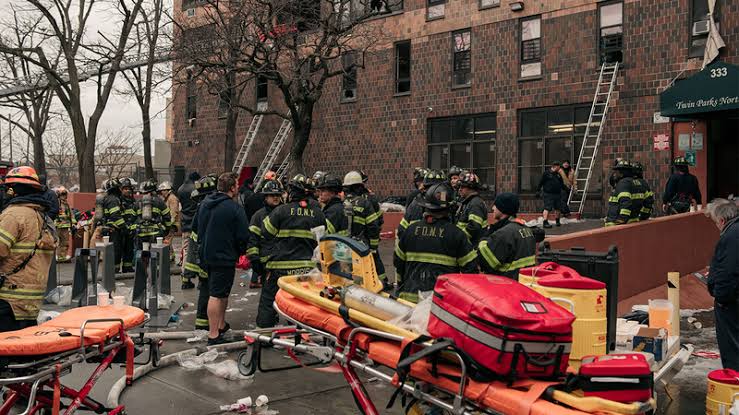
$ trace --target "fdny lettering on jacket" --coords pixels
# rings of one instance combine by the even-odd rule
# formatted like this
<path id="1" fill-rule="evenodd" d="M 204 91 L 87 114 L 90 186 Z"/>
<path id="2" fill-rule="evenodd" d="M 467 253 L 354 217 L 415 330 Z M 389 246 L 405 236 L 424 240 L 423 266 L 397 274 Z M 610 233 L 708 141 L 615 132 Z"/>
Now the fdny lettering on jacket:
<path id="1" fill-rule="evenodd" d="M 414 235 L 419 236 L 429 237 L 442 238 L 444 237 L 445 229 L 432 226 L 417 226 L 414 231 Z"/>
<path id="2" fill-rule="evenodd" d="M 300 216 L 311 217 L 315 217 L 314 211 L 312 209 L 305 207 L 292 207 L 290 210 L 290 216 Z"/>

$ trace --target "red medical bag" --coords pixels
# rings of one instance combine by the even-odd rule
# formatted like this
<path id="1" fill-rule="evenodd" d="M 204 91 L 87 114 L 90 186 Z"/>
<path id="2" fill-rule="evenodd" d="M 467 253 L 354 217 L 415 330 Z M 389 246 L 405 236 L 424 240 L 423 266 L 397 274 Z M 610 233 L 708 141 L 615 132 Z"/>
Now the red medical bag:
<path id="1" fill-rule="evenodd" d="M 528 377 L 550 379 L 562 376 L 567 370 L 572 338 L 572 326 L 575 316 L 544 296 L 509 278 L 480 274 L 449 274 L 438 277 L 433 294 L 433 302 L 427 331 L 436 338 L 451 338 L 457 346 L 479 365 L 499 376 L 510 379 L 524 378 Z"/>
<path id="2" fill-rule="evenodd" d="M 653 374 L 647 361 L 642 354 L 614 354 L 610 355 L 584 357 L 579 371 L 579 384 L 583 391 L 585 396 L 593 396 L 624 403 L 643 402 L 652 398 L 654 381 Z"/>

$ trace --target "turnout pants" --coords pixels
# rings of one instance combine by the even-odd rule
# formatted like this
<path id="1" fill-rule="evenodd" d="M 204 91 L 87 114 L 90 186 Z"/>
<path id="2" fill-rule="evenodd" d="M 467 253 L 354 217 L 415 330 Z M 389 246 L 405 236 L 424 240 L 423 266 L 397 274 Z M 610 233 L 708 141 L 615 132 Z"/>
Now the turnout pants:
<path id="1" fill-rule="evenodd" d="M 0 300 L 0 332 L 5 332 L 18 330 L 37 325 L 37 320 L 16 320 L 12 308 L 8 302 L 4 300 Z"/>
<path id="2" fill-rule="evenodd" d="M 279 317 L 273 306 L 274 301 L 279 288 L 277 281 L 280 277 L 288 275 L 300 275 L 309 272 L 311 268 L 303 268 L 294 270 L 267 270 L 266 274 L 262 282 L 261 296 L 260 296 L 256 321 L 257 328 L 266 328 L 273 327 L 277 324 Z"/>
<path id="3" fill-rule="evenodd" d="M 123 251 L 122 256 L 123 268 L 124 272 L 133 271 L 134 265 L 135 246 L 134 239 L 134 235 L 131 233 L 125 233 L 123 236 Z"/>
<path id="4" fill-rule="evenodd" d="M 70 242 L 70 228 L 58 228 L 59 245 L 57 251 L 57 261 L 64 261 L 67 259 Z"/>
<path id="5" fill-rule="evenodd" d="M 197 309 L 196 313 L 195 328 L 197 330 L 209 330 L 209 323 L 207 311 L 209 296 L 209 291 L 208 278 L 198 277 L 199 282 L 198 289 Z"/>
<path id="6" fill-rule="evenodd" d="M 721 357 L 723 368 L 739 371 L 739 304 L 736 303 L 727 305 L 722 305 L 715 302 L 715 318 L 717 341 Z"/>

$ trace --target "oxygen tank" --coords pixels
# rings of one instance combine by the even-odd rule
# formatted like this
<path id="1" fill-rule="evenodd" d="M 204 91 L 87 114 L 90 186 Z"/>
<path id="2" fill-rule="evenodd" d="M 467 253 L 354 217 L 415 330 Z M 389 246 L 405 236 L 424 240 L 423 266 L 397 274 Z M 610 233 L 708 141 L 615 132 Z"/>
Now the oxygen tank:
<path id="1" fill-rule="evenodd" d="M 404 315 L 411 311 L 411 307 L 381 295 L 373 293 L 356 285 L 352 285 L 342 288 L 341 296 L 343 304 L 350 308 L 364 313 L 385 321 Z"/>
<path id="2" fill-rule="evenodd" d="M 151 195 L 147 193 L 143 195 L 141 199 L 142 203 L 141 217 L 145 221 L 151 221 L 153 217 L 153 199 Z"/>
<path id="3" fill-rule="evenodd" d="M 102 222 L 104 214 L 104 204 L 103 202 L 106 195 L 104 194 L 97 194 L 95 200 L 95 210 L 93 218 L 95 224 Z"/>
<path id="4" fill-rule="evenodd" d="M 353 205 L 352 201 L 348 198 L 344 200 L 343 205 L 345 216 L 347 217 L 348 221 L 348 234 L 351 238 L 352 232 L 353 217 L 354 215 Z"/>

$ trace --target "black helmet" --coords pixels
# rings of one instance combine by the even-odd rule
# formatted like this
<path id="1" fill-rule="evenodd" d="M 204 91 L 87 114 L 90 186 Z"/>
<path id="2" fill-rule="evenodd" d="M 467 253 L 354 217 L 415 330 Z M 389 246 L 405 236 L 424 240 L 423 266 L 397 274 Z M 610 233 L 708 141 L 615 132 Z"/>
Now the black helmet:
<path id="1" fill-rule="evenodd" d="M 673 164 L 675 166 L 689 166 L 689 163 L 685 157 L 681 156 L 674 159 Z"/>
<path id="2" fill-rule="evenodd" d="M 157 183 L 155 180 L 151 179 L 145 181 L 141 183 L 140 188 L 140 192 L 144 194 L 152 193 L 157 191 Z"/>
<path id="3" fill-rule="evenodd" d="M 419 205 L 427 210 L 434 211 L 439 211 L 449 209 L 454 199 L 454 192 L 450 185 L 445 182 L 441 182 L 433 185 L 427 189 L 419 203 Z"/>
<path id="4" fill-rule="evenodd" d="M 132 182 L 130 178 L 123 178 L 119 180 L 120 188 L 133 188 L 133 186 Z"/>
<path id="5" fill-rule="evenodd" d="M 319 185 L 327 174 L 327 172 L 318 170 L 314 173 L 312 177 L 312 180 L 316 186 Z"/>
<path id="6" fill-rule="evenodd" d="M 639 178 L 643 178 L 643 165 L 639 162 L 632 162 L 632 166 L 635 177 Z"/>
<path id="7" fill-rule="evenodd" d="M 104 187 L 104 190 L 108 190 L 117 189 L 121 187 L 121 184 L 119 179 L 117 178 L 113 178 L 107 181 L 107 186 Z"/>
<path id="8" fill-rule="evenodd" d="M 633 165 L 628 160 L 622 159 L 623 160 L 619 160 L 613 168 L 614 170 L 631 171 L 633 170 Z"/>
<path id="9" fill-rule="evenodd" d="M 338 193 L 342 190 L 342 184 L 343 186 L 342 180 L 338 177 L 330 173 L 325 175 L 322 181 L 317 185 L 317 189 L 325 189 L 335 191 Z"/>
<path id="10" fill-rule="evenodd" d="M 294 192 L 300 192 L 304 193 L 308 191 L 312 190 L 313 186 L 309 179 L 303 174 L 297 174 L 288 182 L 288 186 L 291 193 Z"/>
<path id="11" fill-rule="evenodd" d="M 476 174 L 468 172 L 461 176 L 458 183 L 460 187 L 465 187 L 473 189 L 481 189 L 481 184 L 479 178 Z"/>
<path id="12" fill-rule="evenodd" d="M 217 186 L 215 178 L 209 175 L 198 179 L 195 183 L 195 189 L 192 195 L 194 197 L 202 197 L 215 191 Z"/>
<path id="13" fill-rule="evenodd" d="M 268 180 L 264 182 L 261 193 L 265 195 L 281 195 L 284 193 L 284 189 L 280 183 L 276 180 Z"/>
<path id="14" fill-rule="evenodd" d="M 427 188 L 432 185 L 444 182 L 446 179 L 442 173 L 436 170 L 428 170 L 426 174 L 423 179 L 423 183 Z"/>
<path id="15" fill-rule="evenodd" d="M 451 166 L 448 172 L 447 176 L 450 180 L 452 176 L 461 176 L 463 172 L 463 171 L 460 167 L 456 166 Z"/>
<path id="16" fill-rule="evenodd" d="M 414 180 L 413 178 L 414 183 L 418 183 L 422 182 L 424 177 L 428 171 L 427 169 L 419 167 L 414 168 Z"/>

